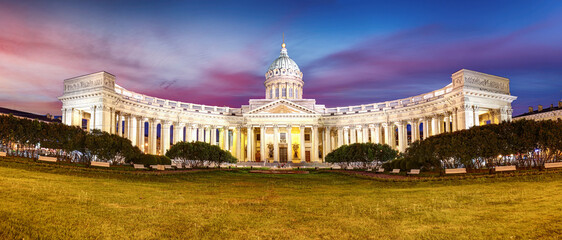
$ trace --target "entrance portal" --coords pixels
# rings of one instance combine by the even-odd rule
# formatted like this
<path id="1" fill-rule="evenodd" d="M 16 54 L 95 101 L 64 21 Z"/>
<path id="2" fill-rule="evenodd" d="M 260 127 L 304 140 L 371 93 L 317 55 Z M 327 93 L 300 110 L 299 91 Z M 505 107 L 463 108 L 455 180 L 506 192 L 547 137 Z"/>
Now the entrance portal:
<path id="1" fill-rule="evenodd" d="M 279 150 L 279 161 L 282 163 L 287 163 L 288 159 L 288 155 L 287 157 L 288 152 L 287 147 L 280 147 Z"/>

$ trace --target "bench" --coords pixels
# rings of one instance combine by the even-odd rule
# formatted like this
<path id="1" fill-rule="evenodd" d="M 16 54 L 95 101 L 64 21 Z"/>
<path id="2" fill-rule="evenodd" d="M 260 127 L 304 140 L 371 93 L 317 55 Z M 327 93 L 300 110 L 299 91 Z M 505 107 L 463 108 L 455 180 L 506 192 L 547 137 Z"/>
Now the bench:
<path id="1" fill-rule="evenodd" d="M 372 172 L 372 170 L 373 169 L 369 168 L 365 171 L 368 172 Z"/>
<path id="2" fill-rule="evenodd" d="M 544 166 L 546 169 L 551 168 L 558 168 L 562 167 L 562 162 L 555 162 L 551 163 L 545 163 Z"/>
<path id="3" fill-rule="evenodd" d="M 162 171 L 166 169 L 164 165 L 156 165 L 156 170 L 158 170 Z"/>
<path id="4" fill-rule="evenodd" d="M 467 172 L 466 173 L 466 168 L 455 168 L 453 169 L 445 169 L 445 174 L 466 174 Z"/>
<path id="5" fill-rule="evenodd" d="M 351 166 L 348 166 L 347 165 L 346 170 L 352 170 L 355 169 Z"/>
<path id="6" fill-rule="evenodd" d="M 409 175 L 419 175 L 420 173 L 420 169 L 412 169 L 408 172 L 406 173 Z"/>
<path id="7" fill-rule="evenodd" d="M 168 169 L 173 170 L 173 169 L 172 165 L 163 165 L 165 169 Z"/>
<path id="8" fill-rule="evenodd" d="M 5 152 L 0 152 L 0 156 L 6 157 L 7 155 L 7 153 Z"/>
<path id="9" fill-rule="evenodd" d="M 152 169 L 156 169 L 158 165 L 150 165 L 151 170 Z"/>
<path id="10" fill-rule="evenodd" d="M 391 173 L 396 174 L 400 173 L 400 169 L 393 169 Z"/>
<path id="11" fill-rule="evenodd" d="M 39 156 L 38 159 L 40 161 L 55 162 L 57 162 L 57 158 L 53 157 Z"/>
<path id="12" fill-rule="evenodd" d="M 134 164 L 133 167 L 134 165 L 134 169 L 144 169 L 142 170 L 146 169 L 144 165 L 142 164 Z"/>
<path id="13" fill-rule="evenodd" d="M 90 165 L 92 166 L 99 167 L 110 167 L 110 166 L 109 162 L 98 162 L 92 161 Z"/>
<path id="14" fill-rule="evenodd" d="M 381 167 L 382 168 L 378 168 L 377 173 L 384 173 L 385 169 Z"/>
<path id="15" fill-rule="evenodd" d="M 496 166 L 495 169 L 496 172 L 501 172 L 512 171 L 516 171 L 516 166 L 514 165 L 510 166 Z"/>

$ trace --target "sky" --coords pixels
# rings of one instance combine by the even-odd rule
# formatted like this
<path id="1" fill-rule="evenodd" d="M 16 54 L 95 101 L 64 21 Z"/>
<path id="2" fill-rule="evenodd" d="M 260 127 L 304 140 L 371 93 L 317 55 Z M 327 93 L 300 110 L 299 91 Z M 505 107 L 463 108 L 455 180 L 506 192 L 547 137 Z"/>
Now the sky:
<path id="1" fill-rule="evenodd" d="M 289 55 L 299 66 L 304 75 L 304 98 L 316 99 L 317 103 L 332 107 L 365 104 L 414 96 L 444 87 L 451 82 L 451 74 L 463 68 L 509 78 L 511 94 L 519 98 L 513 102 L 514 116 L 526 112 L 529 106 L 557 104 L 562 98 L 562 1 L 282 1 L 73 1 L 69 0 L 47 1 L 0 1 L 0 106 L 34 113 L 60 115 L 62 103 L 56 98 L 62 95 L 64 79 L 104 70 L 116 76 L 116 83 L 129 90 L 161 98 L 207 105 L 238 107 L 248 103 L 248 99 L 264 98 L 264 75 L 269 65 L 278 57 L 284 32 Z"/>

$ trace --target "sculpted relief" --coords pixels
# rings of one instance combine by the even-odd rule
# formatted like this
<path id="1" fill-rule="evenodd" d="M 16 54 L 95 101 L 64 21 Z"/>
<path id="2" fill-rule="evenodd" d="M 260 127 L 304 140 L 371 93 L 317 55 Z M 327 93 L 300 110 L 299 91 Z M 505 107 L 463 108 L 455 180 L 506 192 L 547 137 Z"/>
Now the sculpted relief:
<path id="1" fill-rule="evenodd" d="M 109 79 L 105 79 L 101 78 L 93 79 L 89 78 L 91 79 L 84 79 L 80 81 L 68 83 L 65 83 L 64 91 L 67 92 L 77 91 L 78 90 L 85 89 L 98 86 L 103 86 L 112 87 L 112 83 Z"/>

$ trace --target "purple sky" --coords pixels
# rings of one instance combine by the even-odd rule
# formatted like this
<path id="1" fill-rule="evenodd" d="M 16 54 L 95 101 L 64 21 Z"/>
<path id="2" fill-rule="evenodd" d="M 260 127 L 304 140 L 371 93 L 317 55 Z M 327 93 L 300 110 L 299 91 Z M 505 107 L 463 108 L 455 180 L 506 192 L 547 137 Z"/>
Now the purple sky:
<path id="1" fill-rule="evenodd" d="M 279 54 L 282 33 L 285 32 L 289 54 L 299 65 L 304 75 L 304 97 L 317 99 L 318 103 L 330 107 L 369 103 L 408 97 L 441 88 L 450 83 L 450 75 L 463 68 L 510 78 L 512 95 L 520 97 L 513 104 L 515 115 L 525 112 L 528 106 L 556 104 L 562 97 L 562 1 L 473 1 L 448 3 L 441 1 L 386 2 L 332 1 L 275 1 L 199 1 L 193 2 L 157 1 L 0 1 L 0 106 L 38 113 L 60 115 L 61 104 L 57 99 L 62 93 L 64 79 L 104 70 L 116 75 L 118 84 L 130 90 L 158 97 L 194 103 L 235 107 L 246 104 L 250 98 L 264 98 L 263 82 L 266 69 Z"/>

